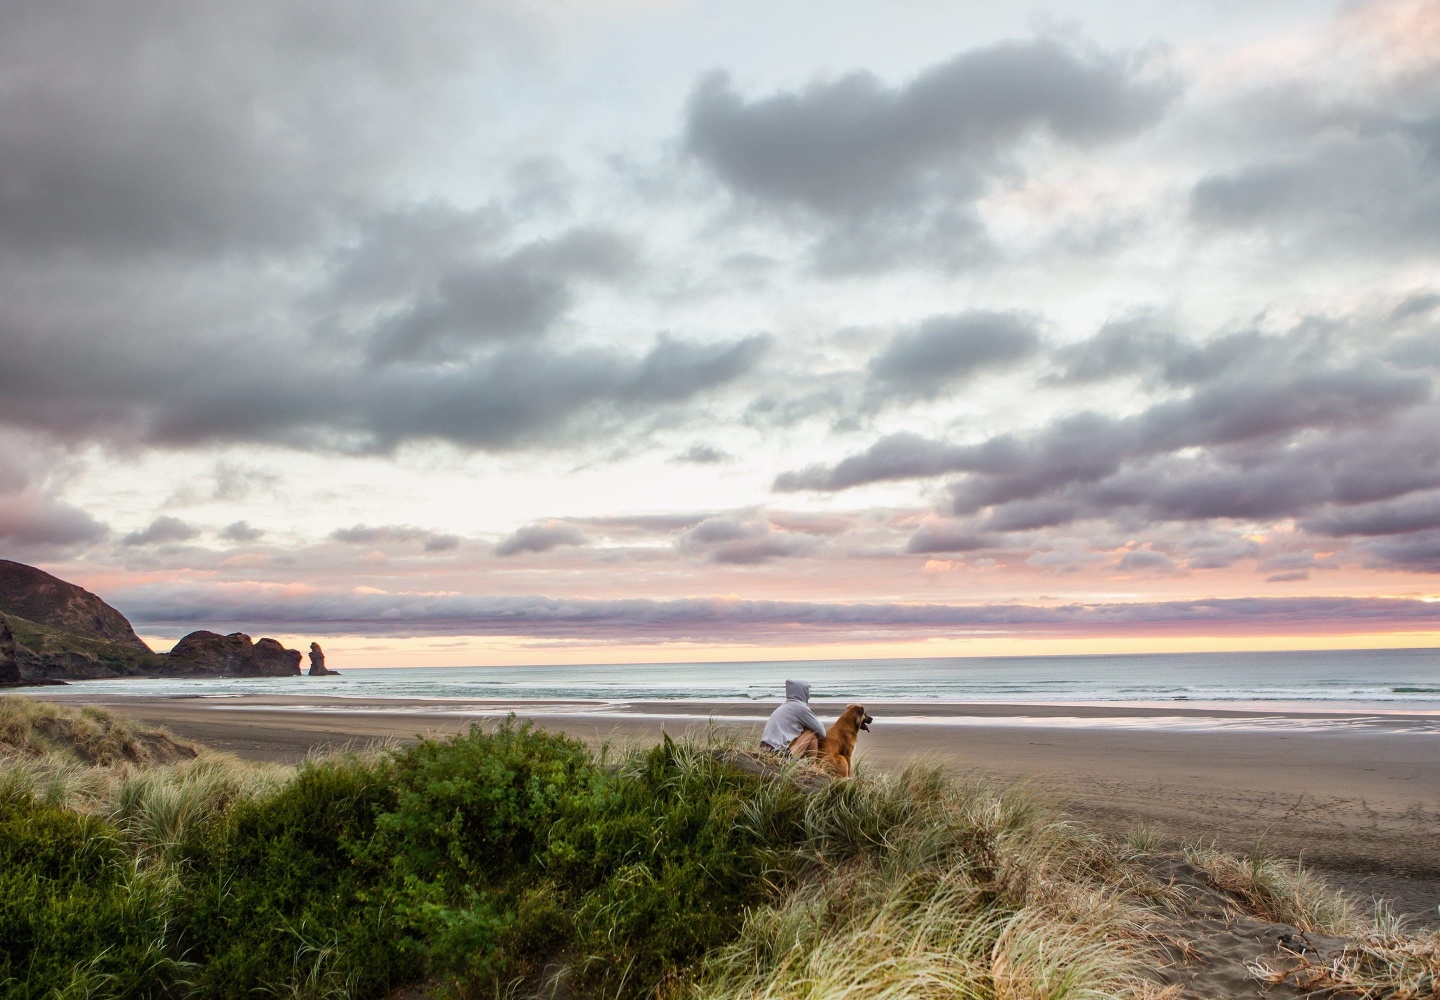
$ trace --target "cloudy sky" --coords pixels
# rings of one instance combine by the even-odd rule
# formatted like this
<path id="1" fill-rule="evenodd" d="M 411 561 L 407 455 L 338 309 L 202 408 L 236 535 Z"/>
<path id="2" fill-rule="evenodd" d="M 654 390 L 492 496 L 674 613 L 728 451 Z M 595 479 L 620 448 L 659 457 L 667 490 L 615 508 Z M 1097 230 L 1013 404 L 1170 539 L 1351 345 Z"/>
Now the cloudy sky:
<path id="1" fill-rule="evenodd" d="M 40 565 L 107 597 L 160 649 L 196 627 L 323 641 L 337 666 L 1440 644 L 1440 8 L 1431 0 L 1356 3 L 1098 0 L 1031 6 L 973 2 L 553 3 L 230 0 L 0 0 L 0 556 Z"/>

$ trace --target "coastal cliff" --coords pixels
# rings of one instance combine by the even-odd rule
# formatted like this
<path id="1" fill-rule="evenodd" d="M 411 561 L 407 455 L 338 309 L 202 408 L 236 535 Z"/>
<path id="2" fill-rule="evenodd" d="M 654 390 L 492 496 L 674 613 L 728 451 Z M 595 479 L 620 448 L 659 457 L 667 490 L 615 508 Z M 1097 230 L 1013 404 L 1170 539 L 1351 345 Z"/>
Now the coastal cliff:
<path id="1" fill-rule="evenodd" d="M 239 632 L 226 636 L 203 630 L 189 633 L 167 655 L 154 652 L 140 639 L 125 616 L 92 593 L 37 568 L 9 560 L 0 560 L 0 686 L 139 676 L 298 676 L 302 654 L 268 637 L 252 643 L 250 637 Z"/>

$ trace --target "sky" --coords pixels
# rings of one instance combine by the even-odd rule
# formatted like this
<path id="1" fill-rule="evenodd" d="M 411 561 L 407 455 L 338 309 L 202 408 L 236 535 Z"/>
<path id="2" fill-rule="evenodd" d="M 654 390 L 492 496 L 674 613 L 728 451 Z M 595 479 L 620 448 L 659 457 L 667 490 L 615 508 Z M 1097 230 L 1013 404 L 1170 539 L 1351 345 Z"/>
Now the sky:
<path id="1" fill-rule="evenodd" d="M 1000 4 L 972 2 L 523 2 L 340 0 L 0 0 L 0 556 L 37 565 L 102 595 L 158 650 L 198 627 L 324 644 L 332 666 L 561 663 L 1440 645 L 1440 7 L 1431 0 Z"/>

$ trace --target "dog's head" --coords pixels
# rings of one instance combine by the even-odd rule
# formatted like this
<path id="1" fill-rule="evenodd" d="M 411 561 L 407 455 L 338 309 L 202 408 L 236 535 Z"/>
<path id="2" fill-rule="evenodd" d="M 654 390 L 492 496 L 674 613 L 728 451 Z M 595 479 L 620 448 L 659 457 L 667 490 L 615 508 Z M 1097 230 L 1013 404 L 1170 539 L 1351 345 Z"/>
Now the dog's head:
<path id="1" fill-rule="evenodd" d="M 869 723 L 873 721 L 873 717 L 867 712 L 863 706 L 857 705 L 852 705 L 847 708 L 846 715 L 851 716 L 854 720 L 857 730 L 869 731 Z"/>

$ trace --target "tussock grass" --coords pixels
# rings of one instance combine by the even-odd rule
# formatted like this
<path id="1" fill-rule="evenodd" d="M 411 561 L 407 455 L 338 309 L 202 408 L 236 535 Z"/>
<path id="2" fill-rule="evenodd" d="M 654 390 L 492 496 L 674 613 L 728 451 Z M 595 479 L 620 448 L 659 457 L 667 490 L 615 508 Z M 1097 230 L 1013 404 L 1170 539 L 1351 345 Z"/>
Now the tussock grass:
<path id="1" fill-rule="evenodd" d="M 199 752 L 191 744 L 178 740 L 163 729 L 124 722 L 103 709 L 93 707 L 75 708 L 35 700 L 27 696 L 0 696 L 0 758 L 12 756 L 40 757 L 55 756 L 104 767 L 124 763 L 143 766 L 192 758 Z"/>
<path id="2" fill-rule="evenodd" d="M 1218 888 L 1241 896 L 1256 913 L 1272 921 L 1289 924 L 1302 930 L 1340 936 L 1365 932 L 1365 926 L 1358 918 L 1354 901 L 1332 887 L 1318 874 L 1304 867 L 1301 861 L 1269 857 L 1256 850 L 1246 857 L 1223 852 L 1213 846 L 1189 845 L 1183 851 L 1185 859 L 1207 873 Z"/>
<path id="3" fill-rule="evenodd" d="M 258 765 L 218 753 L 177 764 L 119 774 L 114 779 L 106 813 L 108 819 L 128 836 L 142 860 L 171 860 L 207 824 L 222 816 L 235 802 L 250 799 L 278 790 L 294 775 L 294 768 L 281 765 Z"/>
<path id="4" fill-rule="evenodd" d="M 1156 831 L 1142 821 L 1136 823 L 1128 830 L 1124 840 L 1125 846 L 1138 855 L 1150 855 L 1160 849 L 1161 839 Z"/>
<path id="5" fill-rule="evenodd" d="M 935 766 L 916 765 L 894 776 L 876 775 L 830 785 L 805 802 L 804 832 L 787 893 L 750 914 L 736 941 L 712 955 L 694 992 L 696 999 L 794 997 L 901 998 L 970 997 L 1003 1000 L 1161 996 L 1164 992 L 1143 977 L 1148 955 L 1145 901 L 1166 892 L 1097 838 L 1052 816 L 1027 792 L 954 782 Z"/>
<path id="6" fill-rule="evenodd" d="M 1417 935 L 1407 934 L 1403 919 L 1395 917 L 1386 904 L 1378 903 L 1365 931 L 1351 937 L 1340 953 L 1325 956 L 1323 961 L 1301 959 L 1299 963 L 1262 960 L 1251 963 L 1248 969 L 1254 978 L 1272 985 L 1287 982 L 1307 992 L 1340 994 L 1371 1000 L 1423 1000 L 1440 996 L 1440 930 Z"/>

